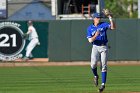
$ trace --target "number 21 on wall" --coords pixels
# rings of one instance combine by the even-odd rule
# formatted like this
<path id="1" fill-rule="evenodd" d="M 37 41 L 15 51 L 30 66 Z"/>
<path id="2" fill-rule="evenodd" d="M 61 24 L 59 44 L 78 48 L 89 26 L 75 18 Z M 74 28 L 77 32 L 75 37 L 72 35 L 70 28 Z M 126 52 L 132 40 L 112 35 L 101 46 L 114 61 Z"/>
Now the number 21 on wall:
<path id="1" fill-rule="evenodd" d="M 9 36 L 10 35 L 4 34 L 0 34 L 0 39 L 3 38 L 5 38 L 1 41 L 0 42 L 0 47 L 8 47 L 13 46 L 11 47 L 16 47 L 16 34 L 13 34 Z M 12 39 L 12 44 L 8 43 L 9 39 Z"/>

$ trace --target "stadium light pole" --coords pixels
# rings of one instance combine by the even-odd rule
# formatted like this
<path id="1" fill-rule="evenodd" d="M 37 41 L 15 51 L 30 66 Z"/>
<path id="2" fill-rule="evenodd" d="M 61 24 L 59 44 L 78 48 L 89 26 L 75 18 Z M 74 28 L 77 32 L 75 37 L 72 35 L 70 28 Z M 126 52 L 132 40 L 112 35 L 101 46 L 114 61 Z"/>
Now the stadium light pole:
<path id="1" fill-rule="evenodd" d="M 96 6 L 97 10 L 97 12 L 101 13 L 103 8 L 105 8 L 105 5 L 104 0 L 98 0 L 98 5 Z"/>
<path id="2" fill-rule="evenodd" d="M 140 18 L 140 0 L 138 0 L 138 18 Z"/>

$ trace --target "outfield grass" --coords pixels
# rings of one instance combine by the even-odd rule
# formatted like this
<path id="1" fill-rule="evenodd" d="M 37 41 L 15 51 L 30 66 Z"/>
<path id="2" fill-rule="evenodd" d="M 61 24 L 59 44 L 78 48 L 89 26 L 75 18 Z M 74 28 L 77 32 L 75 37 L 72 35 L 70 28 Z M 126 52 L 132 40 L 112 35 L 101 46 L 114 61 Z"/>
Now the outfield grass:
<path id="1" fill-rule="evenodd" d="M 92 80 L 93 75 L 90 69 L 90 66 L 49 66 L 47 67 L 1 67 L 0 70 L 0 93 L 97 93 L 98 88 L 94 87 Z M 140 92 L 140 67 L 138 66 L 110 66 L 108 69 L 108 78 L 106 88 L 104 93 L 121 93 L 136 92 Z"/>

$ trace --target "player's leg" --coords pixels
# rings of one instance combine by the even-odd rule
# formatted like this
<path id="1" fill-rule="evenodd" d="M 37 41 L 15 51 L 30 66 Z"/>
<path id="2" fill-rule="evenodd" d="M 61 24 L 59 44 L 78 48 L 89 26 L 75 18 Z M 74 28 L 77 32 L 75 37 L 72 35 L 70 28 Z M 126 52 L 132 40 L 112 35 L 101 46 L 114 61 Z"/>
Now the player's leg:
<path id="1" fill-rule="evenodd" d="M 29 53 L 30 55 L 29 50 L 31 43 L 30 45 L 31 41 L 30 41 L 25 50 L 26 50 L 26 53 L 23 59 L 25 61 L 29 60 Z"/>
<path id="2" fill-rule="evenodd" d="M 26 49 L 26 57 L 29 57 L 31 53 L 32 49 L 33 51 L 33 45 L 32 47 L 33 42 L 31 41 L 28 45 Z"/>
<path id="3" fill-rule="evenodd" d="M 108 47 L 106 46 L 102 46 L 100 50 L 102 51 L 100 51 L 101 53 L 101 70 L 102 78 L 102 82 L 101 86 L 99 90 L 101 92 L 104 90 L 107 76 L 107 66 L 108 52 Z"/>
<path id="4" fill-rule="evenodd" d="M 37 44 L 37 40 L 35 39 L 33 40 L 31 40 L 27 47 L 26 52 L 26 57 L 29 57 L 31 53 L 32 55 L 31 51 L 32 53 L 32 51 Z"/>
<path id="5" fill-rule="evenodd" d="M 30 52 L 29 59 L 33 59 L 33 54 L 31 53 Z"/>
<path id="6" fill-rule="evenodd" d="M 95 86 L 98 86 L 98 79 L 99 77 L 97 71 L 97 63 L 99 59 L 99 53 L 97 48 L 94 44 L 92 48 L 91 59 L 91 68 L 94 75 L 94 82 Z"/>

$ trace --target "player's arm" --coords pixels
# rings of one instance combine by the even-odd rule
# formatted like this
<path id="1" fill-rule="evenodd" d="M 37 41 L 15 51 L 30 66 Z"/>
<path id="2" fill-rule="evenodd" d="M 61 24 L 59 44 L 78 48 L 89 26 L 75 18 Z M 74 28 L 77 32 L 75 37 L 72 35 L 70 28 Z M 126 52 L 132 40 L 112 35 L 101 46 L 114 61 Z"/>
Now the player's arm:
<path id="1" fill-rule="evenodd" d="M 88 39 L 89 42 L 91 43 L 95 41 L 97 36 L 99 35 L 99 31 L 97 31 L 94 35 L 93 37 L 89 38 Z"/>
<path id="2" fill-rule="evenodd" d="M 28 30 L 26 34 L 28 34 L 29 35 L 32 31 L 31 27 L 30 29 L 29 27 Z"/>
<path id="3" fill-rule="evenodd" d="M 22 37 L 24 38 L 22 39 L 27 39 L 32 30 L 29 28 L 28 27 L 28 31 L 25 33 L 24 33 Z"/>
<path id="4" fill-rule="evenodd" d="M 110 25 L 110 29 L 112 29 L 112 30 L 116 28 L 115 22 L 112 20 L 112 16 L 110 15 L 108 15 L 108 16 L 110 23 L 111 27 Z"/>
<path id="5" fill-rule="evenodd" d="M 112 14 L 110 10 L 108 9 L 103 9 L 102 11 L 104 15 L 108 17 L 110 22 L 110 26 L 111 24 L 110 29 L 112 29 L 112 30 L 116 28 L 116 26 L 113 20 L 112 19 Z"/>

